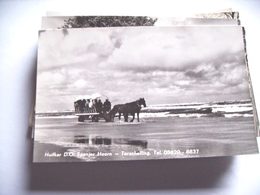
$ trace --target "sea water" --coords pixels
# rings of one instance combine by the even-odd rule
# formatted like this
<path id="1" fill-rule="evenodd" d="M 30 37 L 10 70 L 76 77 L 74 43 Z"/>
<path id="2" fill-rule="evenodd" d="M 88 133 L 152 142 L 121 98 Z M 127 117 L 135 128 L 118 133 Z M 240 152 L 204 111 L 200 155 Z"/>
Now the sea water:
<path id="1" fill-rule="evenodd" d="M 251 105 L 246 102 L 242 105 L 237 103 L 224 105 L 222 104 L 178 106 L 169 105 L 148 107 L 140 115 L 140 122 L 127 122 L 119 121 L 116 117 L 115 122 L 106 122 L 101 120 L 98 123 L 89 121 L 82 122 L 78 122 L 76 116 L 59 116 L 37 117 L 35 129 L 35 141 L 44 144 L 52 144 L 66 149 L 67 155 L 66 161 L 70 161 L 70 157 L 75 157 L 81 160 L 86 161 L 121 160 L 154 159 L 181 158 L 191 157 L 220 156 L 255 153 L 257 150 L 254 122 Z M 37 146 L 34 152 L 37 152 Z"/>

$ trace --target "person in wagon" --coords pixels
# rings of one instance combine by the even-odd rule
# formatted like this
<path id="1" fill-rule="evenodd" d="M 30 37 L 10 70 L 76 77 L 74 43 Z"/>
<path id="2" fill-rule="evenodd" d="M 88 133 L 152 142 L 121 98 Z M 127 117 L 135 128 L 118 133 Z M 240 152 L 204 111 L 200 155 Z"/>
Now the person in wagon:
<path id="1" fill-rule="evenodd" d="M 79 100 L 78 100 L 74 102 L 74 104 L 75 112 L 79 112 Z"/>
<path id="2" fill-rule="evenodd" d="M 86 112 L 89 112 L 90 106 L 90 99 L 87 99 L 85 106 Z"/>
<path id="3" fill-rule="evenodd" d="M 82 106 L 81 104 L 82 110 L 81 108 L 82 112 L 85 112 L 86 110 L 86 99 L 83 99 L 82 102 Z"/>
<path id="4" fill-rule="evenodd" d="M 92 101 L 91 112 L 96 112 L 96 106 L 97 100 L 96 99 L 92 99 Z"/>
<path id="5" fill-rule="evenodd" d="M 111 109 L 111 103 L 107 98 L 104 103 L 103 108 L 104 112 L 109 112 Z"/>
<path id="6" fill-rule="evenodd" d="M 103 108 L 103 104 L 100 98 L 98 101 L 97 99 L 96 106 L 96 111 L 99 113 L 101 113 Z"/>

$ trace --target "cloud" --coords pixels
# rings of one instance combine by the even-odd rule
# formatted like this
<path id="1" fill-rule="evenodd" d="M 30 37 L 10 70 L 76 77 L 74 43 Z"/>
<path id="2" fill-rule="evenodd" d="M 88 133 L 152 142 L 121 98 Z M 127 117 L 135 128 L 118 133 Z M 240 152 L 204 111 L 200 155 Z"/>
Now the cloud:
<path id="1" fill-rule="evenodd" d="M 97 93 L 109 97 L 113 104 L 131 101 L 144 96 L 149 104 L 167 103 L 212 101 L 234 99 L 249 99 L 247 75 L 243 49 L 244 47 L 241 27 L 208 27 L 204 27 L 168 27 L 122 28 L 70 29 L 66 36 L 60 30 L 42 32 L 39 41 L 39 55 L 37 83 L 37 103 L 39 110 L 57 108 L 57 110 L 72 109 L 72 103 L 78 97 L 88 96 Z"/>
<path id="2" fill-rule="evenodd" d="M 181 71 L 189 68 L 193 68 L 196 64 L 212 62 L 221 60 L 223 55 L 226 60 L 241 50 L 243 44 L 243 40 L 241 40 L 241 34 L 232 28 L 227 27 L 223 28 L 219 27 L 192 27 L 192 31 L 187 27 L 181 27 L 173 29 L 165 27 L 162 31 L 160 27 L 152 31 L 146 30 L 148 32 L 136 34 L 139 33 L 135 31 L 126 32 L 120 49 L 114 51 L 107 62 L 104 63 L 104 66 L 108 64 L 115 69 L 119 69 L 122 71 L 145 72 L 158 70 L 171 71 Z"/>

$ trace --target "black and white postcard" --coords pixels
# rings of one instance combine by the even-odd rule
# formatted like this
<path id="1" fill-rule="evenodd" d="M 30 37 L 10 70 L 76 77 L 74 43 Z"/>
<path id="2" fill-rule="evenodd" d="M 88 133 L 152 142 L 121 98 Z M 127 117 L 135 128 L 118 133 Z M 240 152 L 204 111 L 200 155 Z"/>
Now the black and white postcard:
<path id="1" fill-rule="evenodd" d="M 249 76 L 246 61 L 243 36 L 243 28 L 239 26 L 179 26 L 177 27 L 130 27 L 88 28 L 50 30 L 42 30 L 39 35 L 36 100 L 36 109 L 33 162 L 59 162 L 133 160 L 188 158 L 258 153 L 252 99 L 250 92 Z"/>
<path id="2" fill-rule="evenodd" d="M 214 25 L 218 26 L 222 25 L 226 25 L 230 26 L 235 25 L 240 25 L 239 13 L 231 10 L 227 10 L 222 12 L 204 13 L 196 14 L 192 16 L 179 18 L 177 17 L 161 17 L 139 16 L 73 16 L 57 15 L 53 15 L 42 17 L 42 29 L 51 29 L 74 28 L 104 27 L 144 26 L 177 26 L 208 25 L 212 26 Z M 249 74 L 249 88 L 252 100 L 253 106 L 253 111 L 255 115 L 256 136 L 260 135 L 259 121 L 255 102 L 254 97 L 253 89 L 250 76 Z M 244 32 L 244 42 L 246 42 L 245 31 Z M 246 48 L 246 43 L 245 46 L 245 55 L 247 55 Z M 246 58 L 246 64 L 248 61 Z"/>
<path id="3" fill-rule="evenodd" d="M 240 23 L 239 17 L 233 14 L 237 13 L 229 12 L 231 13 L 224 13 L 220 15 L 212 15 L 206 14 L 202 16 L 180 18 L 176 17 L 161 17 L 139 16 L 48 16 L 42 17 L 42 22 L 41 29 L 50 29 L 71 28 L 75 28 L 98 27 L 108 27 L 131 26 L 171 26 L 194 25 L 239 25 Z"/>

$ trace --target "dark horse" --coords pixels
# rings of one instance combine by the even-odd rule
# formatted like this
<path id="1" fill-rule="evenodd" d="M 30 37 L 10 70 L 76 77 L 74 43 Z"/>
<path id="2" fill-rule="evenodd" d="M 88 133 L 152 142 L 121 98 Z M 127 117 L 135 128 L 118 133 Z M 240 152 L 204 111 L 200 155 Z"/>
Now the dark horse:
<path id="1" fill-rule="evenodd" d="M 140 99 L 133 102 L 128 103 L 124 104 L 119 104 L 114 106 L 112 110 L 113 110 L 119 113 L 119 121 L 121 117 L 121 114 L 123 114 L 125 122 L 128 122 L 128 114 L 131 114 L 133 117 L 131 121 L 129 122 L 133 122 L 135 118 L 135 113 L 137 113 L 137 119 L 139 123 L 139 115 L 141 108 L 142 104 L 145 108 L 146 107 L 146 103 L 144 98 L 140 98 Z"/>

